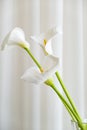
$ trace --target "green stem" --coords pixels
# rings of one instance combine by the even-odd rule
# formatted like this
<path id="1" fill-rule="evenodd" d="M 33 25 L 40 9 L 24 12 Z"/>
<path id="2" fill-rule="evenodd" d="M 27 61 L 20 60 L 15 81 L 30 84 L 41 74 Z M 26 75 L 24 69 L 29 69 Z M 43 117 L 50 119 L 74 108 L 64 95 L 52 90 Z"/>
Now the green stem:
<path id="1" fill-rule="evenodd" d="M 65 94 L 71 105 L 73 109 L 77 115 L 81 122 L 82 120 L 77 110 L 71 97 L 69 94 L 69 93 L 64 84 L 58 72 L 58 71 L 55 73 L 57 78 L 60 83 L 63 90 L 64 90 Z"/>
<path id="2" fill-rule="evenodd" d="M 38 67 L 39 68 L 42 73 L 43 71 L 43 69 L 39 63 L 36 59 L 32 54 L 30 50 L 26 48 L 24 48 L 28 53 L 32 59 Z"/>
<path id="3" fill-rule="evenodd" d="M 73 121 L 77 121 L 76 120 L 74 116 L 70 110 L 67 106 L 67 105 L 62 102 L 65 106 L 72 119 Z"/>
<path id="4" fill-rule="evenodd" d="M 69 108 L 67 109 L 69 113 L 71 115 L 71 112 L 77 121 L 78 121 L 78 125 L 80 126 L 80 128 L 82 128 L 82 130 L 83 130 L 83 126 L 82 126 L 82 123 L 81 120 L 78 118 L 77 114 L 72 109 L 64 98 L 60 93 L 53 83 L 53 84 L 50 85 L 56 93 L 57 95 L 61 100 L 65 106 L 65 108 L 67 106 L 67 108 Z M 68 109 L 69 109 L 69 110 Z"/>
<path id="5" fill-rule="evenodd" d="M 81 120 L 79 119 L 78 118 L 77 114 L 74 112 L 67 102 L 64 98 L 56 88 L 55 85 L 50 86 L 53 88 L 62 101 L 64 105 L 68 111 L 72 118 L 73 120 L 75 118 L 78 122 L 79 126 L 83 129 L 82 125 L 81 124 Z M 24 48 L 28 53 L 32 59 L 33 60 L 40 70 L 42 73 L 44 71 L 42 67 L 36 59 L 32 54 L 30 50 L 26 48 Z"/>

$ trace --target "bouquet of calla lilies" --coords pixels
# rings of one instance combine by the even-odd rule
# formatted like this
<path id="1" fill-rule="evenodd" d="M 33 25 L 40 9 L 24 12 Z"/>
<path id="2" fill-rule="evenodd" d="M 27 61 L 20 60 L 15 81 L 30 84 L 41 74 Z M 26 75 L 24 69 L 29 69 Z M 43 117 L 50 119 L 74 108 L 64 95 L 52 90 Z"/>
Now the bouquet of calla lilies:
<path id="1" fill-rule="evenodd" d="M 70 115 L 72 120 L 78 123 L 79 128 L 81 128 L 81 130 L 87 130 L 83 124 L 82 120 L 72 99 L 66 87 L 63 82 L 61 77 L 58 71 L 59 63 L 59 58 L 54 55 L 52 48 L 52 39 L 60 33 L 62 32 L 59 32 L 57 27 L 52 28 L 48 30 L 49 31 L 38 36 L 30 36 L 30 39 L 32 39 L 34 43 L 38 44 L 43 52 L 44 53 L 43 62 L 40 63 L 35 57 L 32 53 L 30 47 L 30 43 L 25 39 L 25 35 L 22 29 L 18 27 L 17 27 L 8 33 L 0 47 L 1 50 L 5 49 L 7 46 L 11 46 L 16 45 L 24 49 L 28 54 L 34 62 L 35 64 L 35 66 L 30 68 L 23 74 L 21 78 L 36 86 L 36 85 L 40 86 L 38 85 L 44 84 L 52 88 L 60 99 L 68 112 Z M 61 86 L 63 91 L 66 96 L 66 99 L 63 95 L 58 89 L 58 88 L 55 84 L 53 77 L 54 73 L 56 77 Z"/>

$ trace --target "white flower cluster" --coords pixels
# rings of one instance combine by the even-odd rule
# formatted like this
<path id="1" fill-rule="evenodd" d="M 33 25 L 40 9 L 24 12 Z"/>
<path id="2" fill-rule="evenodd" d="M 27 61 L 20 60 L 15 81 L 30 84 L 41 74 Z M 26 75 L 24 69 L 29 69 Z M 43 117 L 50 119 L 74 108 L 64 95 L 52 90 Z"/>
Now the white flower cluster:
<path id="1" fill-rule="evenodd" d="M 38 36 L 30 36 L 30 39 L 32 39 L 34 43 L 39 45 L 42 49 L 42 50 L 44 53 L 43 62 L 41 63 L 43 70 L 42 74 L 37 67 L 32 67 L 27 70 L 26 71 L 21 78 L 27 81 L 31 84 L 36 85 L 40 85 L 40 84 L 45 82 L 57 69 L 59 62 L 59 58 L 55 56 L 54 55 L 52 48 L 52 42 L 51 42 L 54 37 L 55 39 L 55 36 L 59 33 L 60 33 L 56 27 L 53 28 L 52 27 L 49 31 Z M 1 50 L 2 50 L 7 46 L 11 46 L 15 45 L 19 46 L 23 48 L 27 48 L 25 49 L 30 50 L 30 43 L 25 40 L 25 36 L 24 32 L 21 28 L 17 27 L 15 28 L 11 31 L 8 33 L 3 42 L 1 45 Z"/>

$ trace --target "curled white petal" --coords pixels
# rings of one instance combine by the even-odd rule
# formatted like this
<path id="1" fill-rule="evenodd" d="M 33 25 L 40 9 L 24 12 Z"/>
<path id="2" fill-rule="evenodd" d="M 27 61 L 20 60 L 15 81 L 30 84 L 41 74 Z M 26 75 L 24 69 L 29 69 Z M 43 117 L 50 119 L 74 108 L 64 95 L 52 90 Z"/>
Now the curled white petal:
<path id="1" fill-rule="evenodd" d="M 43 33 L 41 35 L 38 36 L 32 36 L 30 37 L 34 42 L 38 43 L 43 49 L 46 55 L 47 55 L 47 53 L 51 55 L 53 55 L 53 50 L 52 50 L 52 40 L 57 34 L 61 34 L 61 31 L 58 29 L 58 27 L 54 27 L 54 28 L 49 29 L 46 33 Z M 48 52 L 46 53 L 46 52 Z"/>
<path id="2" fill-rule="evenodd" d="M 42 65 L 45 71 L 47 71 L 52 70 L 50 71 L 55 70 L 55 68 L 58 69 L 59 65 L 59 58 L 57 57 L 55 57 L 51 55 L 47 55 L 46 57 L 45 55 L 43 62 L 42 60 Z"/>
<path id="3" fill-rule="evenodd" d="M 32 67 L 27 70 L 25 72 L 22 76 L 21 79 L 22 79 L 29 82 L 31 84 L 36 85 L 40 85 L 43 81 L 43 79 L 39 71 L 36 67 Z"/>
<path id="4" fill-rule="evenodd" d="M 55 27 L 50 29 L 49 29 L 47 33 L 44 34 L 44 36 L 47 40 L 47 41 L 52 39 L 53 38 L 59 33 L 61 32 L 59 32 L 57 27 Z"/>
<path id="5" fill-rule="evenodd" d="M 59 59 L 52 56 L 46 56 L 43 63 L 42 63 L 44 70 L 44 72 L 42 73 L 35 67 L 29 68 L 24 74 L 21 78 L 27 81 L 31 84 L 37 85 L 41 85 L 43 83 L 56 72 L 57 68 L 58 70 Z"/>
<path id="6" fill-rule="evenodd" d="M 29 48 L 30 47 L 29 43 L 25 40 L 25 37 L 24 32 L 21 28 L 17 27 L 15 28 L 11 31 L 8 33 L 3 42 L 1 45 L 1 49 L 3 50 L 6 46 L 11 45 L 17 45 L 23 47 Z"/>
<path id="7" fill-rule="evenodd" d="M 44 39 L 48 41 L 49 40 L 50 40 L 59 33 L 60 33 L 57 28 L 58 27 L 55 27 L 50 29 L 45 33 L 43 33 L 38 36 L 31 36 L 31 40 L 32 39 L 36 42 L 42 44 L 44 44 L 42 42 Z"/>
<path id="8" fill-rule="evenodd" d="M 53 55 L 52 43 L 51 40 L 49 40 L 46 45 L 45 48 L 46 52 L 51 55 Z"/>

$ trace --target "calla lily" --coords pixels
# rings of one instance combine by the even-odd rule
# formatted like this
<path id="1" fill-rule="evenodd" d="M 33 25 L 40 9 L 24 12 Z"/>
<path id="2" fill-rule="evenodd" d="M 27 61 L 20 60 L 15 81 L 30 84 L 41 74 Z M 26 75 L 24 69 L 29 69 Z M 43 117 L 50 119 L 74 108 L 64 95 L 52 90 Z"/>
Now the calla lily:
<path id="1" fill-rule="evenodd" d="M 58 58 L 54 58 L 53 56 L 50 55 L 46 56 L 45 57 L 42 64 L 44 71 L 42 73 L 39 71 L 40 70 L 35 67 L 29 68 L 24 74 L 21 78 L 27 81 L 31 84 L 35 85 L 39 85 L 43 83 L 49 78 L 54 74 L 52 73 L 55 73 L 58 68 L 59 60 Z"/>
<path id="2" fill-rule="evenodd" d="M 48 32 L 40 34 L 42 35 L 36 36 L 31 36 L 30 38 L 35 42 L 39 44 L 43 49 L 46 55 L 48 54 L 53 55 L 52 46 L 52 42 L 51 42 L 54 37 L 58 34 L 59 34 L 63 33 L 57 29 L 59 28 L 55 27 L 48 30 Z"/>
<path id="3" fill-rule="evenodd" d="M 3 42 L 1 45 L 1 48 L 0 49 L 3 50 L 6 46 L 10 46 L 15 45 L 20 46 L 20 47 L 29 49 L 30 45 L 29 44 L 25 39 L 25 37 L 24 33 L 22 29 L 18 27 L 15 28 L 11 31 L 8 33 Z"/>

